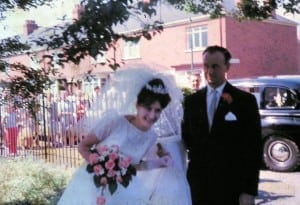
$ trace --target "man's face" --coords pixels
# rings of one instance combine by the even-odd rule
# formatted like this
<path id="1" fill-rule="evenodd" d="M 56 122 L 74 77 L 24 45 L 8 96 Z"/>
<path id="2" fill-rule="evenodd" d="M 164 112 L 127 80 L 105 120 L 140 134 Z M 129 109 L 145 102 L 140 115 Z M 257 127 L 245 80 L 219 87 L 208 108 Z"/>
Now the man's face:
<path id="1" fill-rule="evenodd" d="M 225 63 L 225 59 L 223 54 L 221 52 L 217 51 L 218 52 L 210 53 L 205 53 L 203 56 L 204 72 L 207 82 L 211 87 L 215 88 L 219 86 L 224 82 L 226 81 L 226 77 L 229 67 L 229 65 Z"/>

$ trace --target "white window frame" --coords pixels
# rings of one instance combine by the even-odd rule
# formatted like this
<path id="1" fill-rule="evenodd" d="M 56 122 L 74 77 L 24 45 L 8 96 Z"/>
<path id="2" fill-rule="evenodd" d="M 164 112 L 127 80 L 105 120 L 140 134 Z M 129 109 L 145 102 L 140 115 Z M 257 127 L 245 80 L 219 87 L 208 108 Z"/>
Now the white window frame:
<path id="1" fill-rule="evenodd" d="M 96 58 L 90 58 L 90 61 L 92 65 L 101 64 L 105 63 L 106 61 L 106 52 L 103 52 L 103 55 L 99 54 L 96 55 Z"/>
<path id="2" fill-rule="evenodd" d="M 88 93 L 92 93 L 95 87 L 97 86 L 101 87 L 101 79 L 97 78 L 93 78 L 93 79 L 86 81 L 88 80 L 84 80 L 83 82 L 83 86 L 82 88 L 83 92 Z"/>
<path id="3" fill-rule="evenodd" d="M 29 56 L 30 59 L 29 60 L 30 67 L 34 69 L 35 70 L 40 70 L 41 68 L 41 67 L 39 63 L 38 55 L 35 53 Z"/>
<path id="4" fill-rule="evenodd" d="M 187 28 L 187 50 L 189 51 L 194 50 L 192 51 L 202 50 L 206 48 L 208 44 L 208 27 L 206 26 L 196 26 L 198 27 L 193 27 Z M 203 35 L 206 35 L 206 40 L 205 44 L 203 44 Z M 190 40 L 192 37 L 192 46 Z M 196 45 L 197 40 L 199 45 Z"/>
<path id="5" fill-rule="evenodd" d="M 133 59 L 140 58 L 140 41 L 124 41 L 123 52 L 123 59 Z"/>

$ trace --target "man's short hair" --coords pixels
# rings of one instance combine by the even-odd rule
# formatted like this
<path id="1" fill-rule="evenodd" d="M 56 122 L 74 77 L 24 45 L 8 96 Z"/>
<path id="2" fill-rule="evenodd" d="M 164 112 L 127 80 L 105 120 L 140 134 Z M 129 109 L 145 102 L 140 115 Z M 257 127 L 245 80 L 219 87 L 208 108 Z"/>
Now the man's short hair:
<path id="1" fill-rule="evenodd" d="M 209 53 L 211 54 L 216 52 L 220 52 L 223 53 L 225 59 L 225 63 L 228 64 L 229 64 L 231 58 L 232 58 L 231 54 L 228 49 L 225 48 L 221 46 L 215 45 L 213 46 L 209 46 L 203 51 L 203 55 L 207 54 L 205 53 Z"/>

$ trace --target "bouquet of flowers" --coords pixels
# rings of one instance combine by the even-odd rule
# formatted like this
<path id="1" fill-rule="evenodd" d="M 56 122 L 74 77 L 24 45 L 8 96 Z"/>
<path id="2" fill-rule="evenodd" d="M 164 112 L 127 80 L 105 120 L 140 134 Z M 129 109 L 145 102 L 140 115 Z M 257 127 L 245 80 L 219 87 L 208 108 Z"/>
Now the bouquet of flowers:
<path id="1" fill-rule="evenodd" d="M 115 145 L 110 146 L 103 145 L 105 146 L 97 146 L 96 148 L 92 149 L 89 158 L 89 163 L 87 166 L 87 171 L 94 174 L 93 178 L 95 186 L 98 188 L 102 187 L 101 196 L 97 198 L 97 204 L 105 204 L 105 199 L 103 196 L 103 192 L 104 188 L 108 186 L 108 191 L 112 194 L 117 190 L 118 184 L 120 184 L 127 187 L 132 179 L 132 176 L 136 175 L 136 171 L 135 167 L 131 163 L 133 158 L 121 155 L 119 148 L 119 146 Z"/>

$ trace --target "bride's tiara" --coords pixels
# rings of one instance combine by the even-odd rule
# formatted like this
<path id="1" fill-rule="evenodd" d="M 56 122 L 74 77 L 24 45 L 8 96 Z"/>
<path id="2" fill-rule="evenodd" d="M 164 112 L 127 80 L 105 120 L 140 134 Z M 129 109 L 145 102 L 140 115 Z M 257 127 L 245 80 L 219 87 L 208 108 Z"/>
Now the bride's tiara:
<path id="1" fill-rule="evenodd" d="M 158 94 L 168 94 L 167 90 L 161 85 L 159 85 L 155 86 L 157 85 L 152 86 L 148 84 L 145 85 L 146 89 Z"/>

